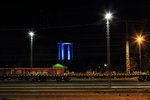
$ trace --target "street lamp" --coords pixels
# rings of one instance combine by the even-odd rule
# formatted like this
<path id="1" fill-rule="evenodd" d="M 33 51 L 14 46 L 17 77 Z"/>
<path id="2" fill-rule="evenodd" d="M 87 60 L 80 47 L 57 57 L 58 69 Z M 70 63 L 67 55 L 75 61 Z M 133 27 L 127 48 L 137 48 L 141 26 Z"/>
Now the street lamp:
<path id="1" fill-rule="evenodd" d="M 30 37 L 31 44 L 30 47 L 31 45 L 30 50 L 30 66 L 32 69 L 33 61 L 33 42 L 34 32 L 30 32 L 28 33 Z"/>
<path id="2" fill-rule="evenodd" d="M 112 17 L 112 13 L 111 12 L 107 12 L 109 13 L 106 13 L 105 17 L 106 21 L 106 25 L 107 31 L 106 29 L 107 35 L 107 63 L 109 76 L 109 87 L 111 87 L 111 78 L 110 65 L 110 22 L 108 21 L 110 21 Z"/>
<path id="3" fill-rule="evenodd" d="M 139 51 L 139 60 L 140 70 L 140 74 L 142 72 L 141 63 L 141 46 L 142 42 L 144 39 L 145 38 L 141 35 L 137 35 L 136 38 L 137 43 L 138 41 Z"/>

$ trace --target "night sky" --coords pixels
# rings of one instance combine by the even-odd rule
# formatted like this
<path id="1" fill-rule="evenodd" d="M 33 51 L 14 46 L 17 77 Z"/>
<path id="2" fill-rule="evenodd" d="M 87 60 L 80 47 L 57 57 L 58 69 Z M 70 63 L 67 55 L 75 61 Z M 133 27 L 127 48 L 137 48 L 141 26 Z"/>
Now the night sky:
<path id="1" fill-rule="evenodd" d="M 26 1 L 14 2 L 10 2 L 0 3 L 0 55 L 1 65 L 6 64 L 15 64 L 26 65 L 22 62 L 29 62 L 23 59 L 28 59 L 29 53 L 30 39 L 28 35 L 28 31 L 33 30 L 36 35 L 34 39 L 34 56 L 36 59 L 35 63 L 41 61 L 40 65 L 44 64 L 53 64 L 53 61 L 57 62 L 57 42 L 70 42 L 74 43 L 74 60 L 80 62 L 86 63 L 93 64 L 93 63 L 100 64 L 106 63 L 106 27 L 104 17 L 105 11 L 112 11 L 114 16 L 111 22 L 111 36 L 111 54 L 112 64 L 117 65 L 118 63 L 121 64 L 125 62 L 125 48 L 126 32 L 125 23 L 120 21 L 126 20 L 130 21 L 128 24 L 129 38 L 132 42 L 132 36 L 134 36 L 134 33 L 142 30 L 143 33 L 147 35 L 150 31 L 149 26 L 150 12 L 150 1 L 146 0 L 137 1 L 137 0 L 84 0 L 80 1 L 76 0 L 65 0 L 59 1 L 55 0 L 47 2 L 41 1 L 41 2 L 29 0 L 30 1 Z M 136 52 L 136 51 L 131 41 L 132 52 Z"/>

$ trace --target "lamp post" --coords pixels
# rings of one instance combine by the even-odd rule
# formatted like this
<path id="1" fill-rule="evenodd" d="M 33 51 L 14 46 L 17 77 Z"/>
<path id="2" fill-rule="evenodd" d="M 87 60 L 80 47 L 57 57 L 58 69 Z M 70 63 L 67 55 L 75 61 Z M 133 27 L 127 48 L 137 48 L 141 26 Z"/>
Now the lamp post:
<path id="1" fill-rule="evenodd" d="M 33 32 L 29 32 L 30 40 L 31 44 L 30 45 L 30 66 L 32 69 L 33 63 L 33 39 L 34 33 Z"/>
<path id="2" fill-rule="evenodd" d="M 106 21 L 106 25 L 107 31 L 106 29 L 107 35 L 107 63 L 109 76 L 109 87 L 111 87 L 111 78 L 110 65 L 110 22 L 108 21 L 110 21 L 112 17 L 112 13 L 108 12 L 109 13 L 106 13 L 105 17 Z"/>
<path id="3" fill-rule="evenodd" d="M 139 52 L 138 50 L 139 54 L 139 62 L 140 70 L 140 74 L 142 72 L 141 61 L 141 46 L 142 42 L 144 39 L 142 35 L 138 35 L 140 36 L 137 36 L 136 40 L 137 40 L 139 48 Z"/>

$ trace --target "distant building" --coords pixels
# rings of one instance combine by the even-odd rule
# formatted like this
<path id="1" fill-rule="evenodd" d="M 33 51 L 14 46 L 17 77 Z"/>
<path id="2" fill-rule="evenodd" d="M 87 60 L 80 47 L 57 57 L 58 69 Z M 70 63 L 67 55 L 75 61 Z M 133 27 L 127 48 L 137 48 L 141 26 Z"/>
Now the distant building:
<path id="1" fill-rule="evenodd" d="M 18 68 L 0 68 L 0 75 L 13 74 L 21 75 L 24 74 L 38 75 L 39 74 L 49 74 L 53 75 L 54 74 L 55 75 L 56 74 L 60 75 L 58 74 L 64 74 L 64 66 L 60 64 L 56 63 L 58 64 L 53 65 L 53 67 L 51 68 L 20 68 L 22 67 Z"/>
<path id="2" fill-rule="evenodd" d="M 73 58 L 73 44 L 71 43 L 65 42 L 67 43 L 58 43 L 58 60 L 72 60 Z"/>

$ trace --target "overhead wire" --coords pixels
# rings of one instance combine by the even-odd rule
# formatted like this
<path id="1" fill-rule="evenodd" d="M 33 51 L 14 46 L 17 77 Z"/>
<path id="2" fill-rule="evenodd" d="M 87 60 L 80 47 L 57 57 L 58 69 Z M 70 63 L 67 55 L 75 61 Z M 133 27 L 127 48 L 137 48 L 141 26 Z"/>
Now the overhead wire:
<path id="1" fill-rule="evenodd" d="M 85 24 L 72 25 L 60 26 L 50 26 L 36 27 L 24 27 L 10 28 L 0 28 L 0 31 L 24 31 L 32 29 L 36 30 L 40 30 L 53 29 L 57 29 L 70 28 L 85 27 L 89 26 L 93 26 L 105 24 L 104 22 L 97 22 L 99 23 Z M 150 21 L 148 20 L 119 20 L 115 22 L 112 23 L 117 23 L 121 22 L 122 24 L 122 22 L 135 23 L 147 23 Z"/>

